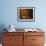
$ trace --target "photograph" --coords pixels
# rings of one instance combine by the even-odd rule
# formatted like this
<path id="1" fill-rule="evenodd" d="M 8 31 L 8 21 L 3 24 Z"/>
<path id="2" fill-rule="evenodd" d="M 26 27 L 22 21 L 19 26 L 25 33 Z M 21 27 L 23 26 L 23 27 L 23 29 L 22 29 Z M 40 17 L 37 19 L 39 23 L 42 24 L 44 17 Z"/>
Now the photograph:
<path id="1" fill-rule="evenodd" d="M 18 7 L 17 12 L 18 17 L 17 15 L 18 21 L 26 21 L 24 22 L 28 21 L 26 22 L 30 21 L 34 21 L 35 19 L 35 8 L 33 7 Z"/>
<path id="2" fill-rule="evenodd" d="M 0 0 L 0 46 L 46 46 L 46 6 L 45 3 L 46 5 L 46 0 Z"/>

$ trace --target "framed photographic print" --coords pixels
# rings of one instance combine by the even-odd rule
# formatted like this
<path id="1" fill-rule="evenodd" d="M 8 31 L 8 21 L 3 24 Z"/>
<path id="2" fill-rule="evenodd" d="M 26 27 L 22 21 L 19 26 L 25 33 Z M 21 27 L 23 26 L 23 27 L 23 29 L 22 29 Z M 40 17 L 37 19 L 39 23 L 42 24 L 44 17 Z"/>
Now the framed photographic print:
<path id="1" fill-rule="evenodd" d="M 29 21 L 30 22 L 35 21 L 35 7 L 18 7 L 17 10 L 17 20 L 19 21 L 23 21 L 28 22 Z"/>

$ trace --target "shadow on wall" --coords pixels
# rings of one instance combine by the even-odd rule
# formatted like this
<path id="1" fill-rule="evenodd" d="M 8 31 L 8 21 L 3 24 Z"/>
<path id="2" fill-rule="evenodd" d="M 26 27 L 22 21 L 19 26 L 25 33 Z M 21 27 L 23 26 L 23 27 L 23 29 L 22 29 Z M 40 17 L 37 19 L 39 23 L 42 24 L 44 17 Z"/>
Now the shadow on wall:
<path id="1" fill-rule="evenodd" d="M 1 34 L 7 30 L 5 29 L 4 31 L 4 28 L 6 28 L 4 24 L 0 24 L 0 43 L 2 43 L 2 38 L 3 34 Z"/>

